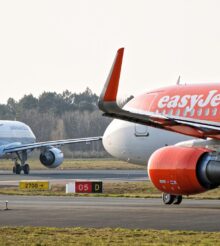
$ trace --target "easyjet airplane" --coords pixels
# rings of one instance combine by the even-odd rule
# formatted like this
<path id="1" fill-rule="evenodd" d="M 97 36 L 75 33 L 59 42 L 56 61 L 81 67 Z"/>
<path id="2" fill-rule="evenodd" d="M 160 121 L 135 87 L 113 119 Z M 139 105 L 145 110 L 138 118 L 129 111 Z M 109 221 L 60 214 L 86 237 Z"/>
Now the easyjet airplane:
<path id="1" fill-rule="evenodd" d="M 48 168 L 55 168 L 61 165 L 64 159 L 63 153 L 60 149 L 61 146 L 65 144 L 71 144 L 75 143 L 96 141 L 101 140 L 102 137 L 93 137 L 85 138 L 69 139 L 52 141 L 40 142 L 36 142 L 36 138 L 30 127 L 25 124 L 21 122 L 15 121 L 6 121 L 0 120 L 0 158 L 4 158 L 13 159 L 14 161 L 13 173 L 20 174 L 23 170 L 24 174 L 29 174 L 30 169 L 29 164 L 26 163 L 29 154 L 35 149 L 40 149 L 40 156 L 39 158 L 41 163 Z"/>
<path id="2" fill-rule="evenodd" d="M 157 146 L 165 146 L 153 152 L 148 162 L 148 174 L 151 181 L 159 190 L 163 192 L 163 202 L 166 204 L 180 204 L 182 200 L 182 195 L 188 195 L 200 193 L 220 186 L 220 155 L 219 157 L 220 146 L 220 84 L 210 84 L 182 85 L 178 83 L 174 86 L 156 89 L 145 93 L 132 99 L 122 108 L 119 107 L 116 101 L 124 48 L 118 50 L 115 60 L 99 100 L 99 108 L 105 113 L 102 115 L 114 118 L 143 125 L 142 130 L 135 132 L 148 135 L 150 140 L 151 132 L 157 140 Z M 140 144 L 131 149 L 131 145 L 128 131 L 124 129 L 133 129 L 127 122 L 124 126 L 123 121 L 114 120 L 106 132 L 103 139 L 104 145 L 108 149 L 113 149 L 111 152 L 119 155 L 120 151 L 127 153 L 125 148 L 130 145 L 130 150 L 137 160 L 139 154 L 142 162 L 144 157 L 147 157 L 144 152 L 149 148 L 153 149 L 151 146 L 152 142 L 145 140 Z M 118 145 L 123 144 L 118 152 L 114 149 L 118 147 L 112 145 L 115 144 L 114 137 L 118 138 Z M 173 141 L 174 144 L 179 137 L 179 141 L 177 144 L 169 146 Z M 139 146 L 143 153 L 138 152 Z M 123 131 L 128 133 L 127 135 L 123 135 Z M 124 141 L 119 139 L 124 136 Z M 170 135 L 171 139 L 166 140 Z M 137 156 L 134 155 L 137 150 Z"/>

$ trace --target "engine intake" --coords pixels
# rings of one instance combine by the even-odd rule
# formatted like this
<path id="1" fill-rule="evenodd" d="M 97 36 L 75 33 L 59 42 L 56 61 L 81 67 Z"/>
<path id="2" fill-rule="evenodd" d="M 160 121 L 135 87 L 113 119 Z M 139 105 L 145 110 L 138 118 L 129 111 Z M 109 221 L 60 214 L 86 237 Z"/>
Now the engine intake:
<path id="1" fill-rule="evenodd" d="M 220 161 L 219 157 L 211 152 L 207 153 L 204 153 L 200 158 L 197 165 L 197 171 L 196 169 L 198 179 L 201 184 L 206 188 L 209 189 L 215 188 L 220 185 Z"/>
<path id="2" fill-rule="evenodd" d="M 187 195 L 200 193 L 205 191 L 209 189 L 215 188 L 220 185 L 220 160 L 216 154 L 207 149 L 203 148 L 169 146 L 160 149 L 154 152 L 151 157 L 149 161 L 148 168 L 148 173 L 151 180 L 156 187 L 163 192 L 178 195 Z"/>
<path id="3" fill-rule="evenodd" d="M 48 168 L 55 168 L 61 165 L 64 159 L 64 157 L 63 152 L 59 149 L 55 148 L 51 148 L 41 153 L 39 158 L 41 163 Z"/>

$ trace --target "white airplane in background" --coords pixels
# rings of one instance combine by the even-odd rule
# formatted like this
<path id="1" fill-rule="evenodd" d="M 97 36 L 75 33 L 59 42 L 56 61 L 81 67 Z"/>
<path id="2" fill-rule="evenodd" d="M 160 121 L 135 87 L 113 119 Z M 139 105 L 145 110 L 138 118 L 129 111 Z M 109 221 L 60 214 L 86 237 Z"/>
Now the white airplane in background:
<path id="1" fill-rule="evenodd" d="M 63 153 L 60 149 L 61 146 L 65 144 L 71 144 L 85 142 L 97 141 L 102 139 L 102 137 L 91 137 L 85 138 L 69 139 L 52 141 L 40 142 L 36 142 L 36 138 L 34 134 L 29 126 L 21 122 L 17 121 L 8 121 L 0 120 L 0 158 L 3 159 L 5 158 L 14 160 L 13 173 L 20 174 L 22 170 L 25 174 L 29 174 L 30 168 L 28 163 L 26 163 L 29 154 L 35 149 L 40 149 L 40 156 L 39 158 L 41 163 L 48 168 L 55 168 L 61 165 L 64 159 Z"/>

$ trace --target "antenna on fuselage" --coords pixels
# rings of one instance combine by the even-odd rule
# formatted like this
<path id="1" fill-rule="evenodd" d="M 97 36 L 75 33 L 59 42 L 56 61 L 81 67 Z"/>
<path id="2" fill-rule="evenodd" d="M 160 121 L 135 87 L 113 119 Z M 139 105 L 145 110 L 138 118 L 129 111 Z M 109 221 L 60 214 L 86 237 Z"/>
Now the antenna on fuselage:
<path id="1" fill-rule="evenodd" d="M 179 76 L 177 81 L 176 84 L 179 85 L 180 83 L 180 78 L 182 77 Z"/>

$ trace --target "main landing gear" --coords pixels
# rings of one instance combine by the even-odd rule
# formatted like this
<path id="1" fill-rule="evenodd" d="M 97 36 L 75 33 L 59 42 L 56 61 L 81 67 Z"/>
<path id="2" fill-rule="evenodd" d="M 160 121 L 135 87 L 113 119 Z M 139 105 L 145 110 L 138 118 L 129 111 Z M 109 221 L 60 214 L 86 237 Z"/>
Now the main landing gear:
<path id="1" fill-rule="evenodd" d="M 22 172 L 23 170 L 24 174 L 28 175 L 30 171 L 30 167 L 29 164 L 26 163 L 27 159 L 27 150 L 26 152 L 25 150 L 20 153 L 17 152 L 16 155 L 17 153 L 17 159 L 16 157 L 15 163 L 13 169 L 13 173 L 17 174 L 21 174 L 21 170 Z M 19 159 L 21 164 L 17 163 L 18 159 Z"/>
<path id="2" fill-rule="evenodd" d="M 21 170 L 22 172 L 23 170 L 24 174 L 28 175 L 30 171 L 30 167 L 29 164 L 25 163 L 24 165 L 20 165 L 19 163 L 15 162 L 15 164 L 13 168 L 13 173 L 17 174 L 21 174 Z"/>
<path id="3" fill-rule="evenodd" d="M 173 204 L 175 205 L 179 205 L 182 201 L 182 196 L 180 195 L 174 195 L 166 193 L 163 193 L 162 196 L 163 203 L 167 205 Z"/>

